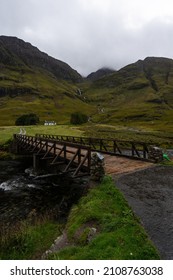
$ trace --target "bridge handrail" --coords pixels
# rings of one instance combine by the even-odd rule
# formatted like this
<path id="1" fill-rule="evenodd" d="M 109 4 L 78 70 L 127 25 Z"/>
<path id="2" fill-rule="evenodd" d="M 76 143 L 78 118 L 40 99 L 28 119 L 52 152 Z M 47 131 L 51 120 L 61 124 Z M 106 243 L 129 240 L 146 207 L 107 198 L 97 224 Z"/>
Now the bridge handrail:
<path id="1" fill-rule="evenodd" d="M 97 151 L 110 154 L 117 155 L 125 156 L 131 158 L 137 158 L 143 160 L 147 160 L 151 161 L 149 158 L 149 147 L 153 144 L 140 141 L 124 140 L 113 138 L 97 138 L 78 136 L 59 135 L 43 134 L 36 134 L 36 137 L 38 137 L 38 139 L 54 139 L 57 141 L 62 141 L 73 142 L 73 143 L 87 146 L 91 147 L 92 152 L 93 151 Z"/>
<path id="2" fill-rule="evenodd" d="M 35 136 L 39 138 L 54 139 L 62 139 L 64 141 L 63 139 L 67 139 L 69 138 L 83 140 L 87 140 L 93 142 L 98 143 L 99 140 L 106 141 L 115 141 L 121 143 L 139 144 L 142 145 L 154 145 L 154 143 L 141 141 L 131 140 L 126 140 L 115 138 L 102 138 L 90 137 L 78 136 L 64 135 L 60 135 L 44 134 L 36 134 Z"/>
<path id="3" fill-rule="evenodd" d="M 90 151 L 96 151 L 109 154 L 116 155 L 124 156 L 130 158 L 140 159 L 142 160 L 153 161 L 149 153 L 150 151 L 149 146 L 152 143 L 148 143 L 140 141 L 131 141 L 109 138 L 93 138 L 89 137 L 60 135 L 42 134 L 37 134 L 34 136 L 16 134 L 13 136 L 22 141 L 24 141 L 26 145 L 31 144 L 35 141 L 37 146 L 41 145 L 45 145 L 49 146 L 50 143 L 59 144 L 65 145 L 71 147 L 76 147 L 80 149 L 84 149 Z"/>
<path id="4" fill-rule="evenodd" d="M 56 139 L 52 139 L 43 137 L 38 137 L 37 135 L 35 136 L 28 135 L 14 134 L 14 138 L 15 138 L 28 141 L 33 140 L 40 140 L 44 141 L 46 140 L 50 143 L 57 143 L 57 140 Z M 78 143 L 73 143 L 66 141 L 58 141 L 59 144 L 63 144 L 65 143 L 70 147 L 80 147 L 81 149 L 90 150 L 90 147 L 85 145 L 82 145 Z"/>
<path id="5" fill-rule="evenodd" d="M 34 136 L 18 134 L 14 134 L 14 138 L 18 146 L 18 154 L 21 151 L 31 153 L 33 154 L 34 164 L 35 168 L 37 164 L 36 156 L 41 156 L 41 160 L 46 160 L 50 159 L 50 165 L 54 165 L 67 164 L 63 172 L 65 173 L 71 171 L 73 172 L 72 178 L 78 176 L 79 172 L 85 172 L 85 174 L 90 174 L 91 158 L 91 148 L 88 146 L 84 146 L 79 144 L 49 139 L 41 138 Z"/>

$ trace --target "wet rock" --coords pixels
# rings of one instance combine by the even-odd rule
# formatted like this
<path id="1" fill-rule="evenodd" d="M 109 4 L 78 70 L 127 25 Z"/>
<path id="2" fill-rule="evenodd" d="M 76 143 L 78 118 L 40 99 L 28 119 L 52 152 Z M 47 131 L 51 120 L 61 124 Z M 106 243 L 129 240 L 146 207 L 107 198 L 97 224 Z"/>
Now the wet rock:
<path id="1" fill-rule="evenodd" d="M 68 240 L 67 235 L 65 231 L 61 234 L 63 235 L 58 236 L 57 238 L 48 250 L 42 255 L 41 259 L 47 259 L 50 254 L 53 253 L 57 252 L 62 249 L 71 245 L 74 245 Z"/>
<path id="2" fill-rule="evenodd" d="M 87 239 L 88 243 L 91 242 L 96 235 L 97 233 L 97 229 L 93 227 L 91 228 L 90 228 Z"/>

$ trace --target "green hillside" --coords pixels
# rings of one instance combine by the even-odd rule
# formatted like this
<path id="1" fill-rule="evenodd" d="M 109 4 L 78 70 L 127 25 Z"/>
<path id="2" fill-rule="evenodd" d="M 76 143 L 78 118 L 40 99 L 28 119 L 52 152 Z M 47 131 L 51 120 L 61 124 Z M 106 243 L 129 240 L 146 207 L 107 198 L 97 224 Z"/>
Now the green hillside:
<path id="1" fill-rule="evenodd" d="M 0 125 L 14 125 L 15 121 L 20 115 L 28 113 L 36 113 L 40 117 L 40 121 L 49 120 L 53 120 L 59 123 L 69 123 L 71 113 L 77 111 L 82 111 L 88 115 L 93 110 L 91 105 L 86 104 L 78 97 L 77 93 L 77 86 L 71 83 L 64 81 L 58 81 L 52 77 L 38 70 L 33 71 L 31 70 L 24 70 L 21 76 L 21 69 L 17 71 L 13 69 L 5 69 L 3 72 L 6 78 L 0 81 L 1 88 L 0 107 L 0 112 L 1 116 L 0 121 Z M 4 93 L 2 95 L 2 88 Z"/>
<path id="2" fill-rule="evenodd" d="M 146 127 L 155 127 L 155 129 L 163 129 L 166 125 L 169 129 L 173 128 L 172 122 L 173 112 L 173 59 L 149 57 L 144 60 L 145 61 L 140 60 L 135 63 L 129 65 L 110 75 L 108 75 L 89 84 L 84 89 L 84 93 L 86 98 L 90 104 L 95 104 L 98 108 L 98 114 L 93 115 L 93 121 L 95 122 L 111 124 L 121 124 L 129 126 Z"/>
<path id="3" fill-rule="evenodd" d="M 13 37 L 0 36 L 0 117 L 0 126 L 5 125 L 14 125 L 17 118 L 24 114 L 34 113 L 38 115 L 42 123 L 45 120 L 53 120 L 59 123 L 69 123 L 71 112 L 81 111 L 89 116 L 93 111 L 93 107 L 82 100 L 78 93 L 78 82 L 82 81 L 82 77 L 78 73 L 65 63 L 50 57 L 28 43 Z"/>
<path id="4" fill-rule="evenodd" d="M 52 120 L 58 123 L 68 124 L 72 113 L 77 112 L 81 112 L 87 115 L 90 121 L 88 125 L 97 124 L 101 124 L 112 125 L 142 129 L 158 130 L 171 132 L 173 128 L 172 120 L 173 116 L 173 60 L 168 58 L 150 57 L 136 62 L 116 71 L 107 68 L 103 68 L 91 74 L 85 79 L 75 70 L 65 63 L 59 60 L 53 58 L 37 49 L 37 48 L 15 37 L 0 36 L 0 126 L 5 125 L 14 125 L 17 118 L 24 114 L 34 113 L 38 115 L 41 122 Z"/>

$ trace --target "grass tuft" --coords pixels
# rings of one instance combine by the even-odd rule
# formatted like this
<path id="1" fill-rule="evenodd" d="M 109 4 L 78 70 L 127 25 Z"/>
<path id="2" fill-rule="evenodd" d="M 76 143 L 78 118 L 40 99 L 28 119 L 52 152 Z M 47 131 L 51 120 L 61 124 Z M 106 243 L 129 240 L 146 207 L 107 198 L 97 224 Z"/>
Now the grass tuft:
<path id="1" fill-rule="evenodd" d="M 45 215 L 41 217 L 36 217 L 33 212 L 25 221 L 20 222 L 12 227 L 7 229 L 5 226 L 1 226 L 0 235 L 0 259 L 2 260 L 6 259 L 11 260 L 39 259 L 40 259 L 42 255 L 51 245 L 56 237 L 61 234 L 60 225 L 53 221 L 49 215 Z"/>

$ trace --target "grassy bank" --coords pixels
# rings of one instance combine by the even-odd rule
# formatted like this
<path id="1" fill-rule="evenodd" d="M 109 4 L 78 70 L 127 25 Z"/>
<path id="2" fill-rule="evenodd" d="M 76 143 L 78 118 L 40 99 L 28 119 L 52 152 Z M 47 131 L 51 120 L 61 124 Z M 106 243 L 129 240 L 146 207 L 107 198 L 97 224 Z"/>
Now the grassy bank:
<path id="1" fill-rule="evenodd" d="M 111 177 L 105 177 L 103 181 L 100 185 L 91 188 L 85 196 L 81 198 L 78 204 L 72 207 L 65 230 L 70 246 L 62 248 L 61 250 L 53 254 L 49 255 L 49 259 L 64 259 L 71 260 L 94 259 L 98 260 L 125 259 L 160 259 L 159 254 L 148 237 L 136 216 L 132 212 L 120 191 L 115 187 Z M 5 232 L 2 226 L 0 231 L 1 235 L 0 242 L 0 259 L 40 259 L 44 252 L 49 249 L 56 237 L 62 235 L 62 226 L 58 225 L 51 217 L 47 216 L 36 218 L 35 213 L 31 213 L 27 220 L 14 227 L 10 230 Z"/>
<path id="2" fill-rule="evenodd" d="M 27 220 L 17 223 L 9 229 L 7 229 L 1 225 L 0 234 L 0 259 L 2 260 L 6 259 L 13 260 L 36 259 L 40 259 L 42 255 L 46 250 L 51 245 L 53 241 L 60 233 L 60 225 L 59 225 L 47 215 L 40 218 L 32 217 L 32 212 L 30 216 Z M 33 224 L 33 218 L 36 219 Z"/>
<path id="3" fill-rule="evenodd" d="M 61 250 L 56 253 L 50 255 L 48 259 L 70 259 L 74 260 L 85 259 L 107 260 L 112 259 L 159 259 L 159 254 L 149 239 L 139 221 L 132 211 L 129 207 L 122 194 L 114 185 L 113 180 L 109 177 L 105 177 L 103 181 L 100 185 L 90 189 L 89 193 L 81 199 L 79 203 L 72 208 L 68 220 L 66 227 L 67 238 L 72 245 Z"/>

